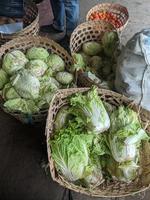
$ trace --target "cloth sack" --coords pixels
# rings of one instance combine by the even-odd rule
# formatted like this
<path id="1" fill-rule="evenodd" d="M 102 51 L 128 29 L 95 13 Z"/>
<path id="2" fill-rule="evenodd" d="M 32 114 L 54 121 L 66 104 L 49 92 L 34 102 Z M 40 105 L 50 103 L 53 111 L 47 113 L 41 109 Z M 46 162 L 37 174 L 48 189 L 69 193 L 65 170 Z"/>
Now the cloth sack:
<path id="1" fill-rule="evenodd" d="M 150 29 L 145 29 L 140 32 L 136 34 L 131 38 L 123 49 L 120 56 L 119 57 L 117 66 L 116 73 L 115 87 L 117 91 L 118 92 L 128 97 L 133 100 L 144 108 L 150 111 Z"/>

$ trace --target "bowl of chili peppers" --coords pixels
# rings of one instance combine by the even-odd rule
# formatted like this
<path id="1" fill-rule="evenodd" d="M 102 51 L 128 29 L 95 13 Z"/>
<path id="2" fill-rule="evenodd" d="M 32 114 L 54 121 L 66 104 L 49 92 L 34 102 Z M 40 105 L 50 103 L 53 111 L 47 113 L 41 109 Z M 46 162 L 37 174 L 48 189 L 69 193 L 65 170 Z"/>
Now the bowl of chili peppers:
<path id="1" fill-rule="evenodd" d="M 119 4 L 109 3 L 102 3 L 95 6 L 88 11 L 86 18 L 87 21 L 99 20 L 103 20 L 113 25 L 117 30 L 120 34 L 122 32 L 128 23 L 129 19 L 129 14 L 127 8 Z"/>

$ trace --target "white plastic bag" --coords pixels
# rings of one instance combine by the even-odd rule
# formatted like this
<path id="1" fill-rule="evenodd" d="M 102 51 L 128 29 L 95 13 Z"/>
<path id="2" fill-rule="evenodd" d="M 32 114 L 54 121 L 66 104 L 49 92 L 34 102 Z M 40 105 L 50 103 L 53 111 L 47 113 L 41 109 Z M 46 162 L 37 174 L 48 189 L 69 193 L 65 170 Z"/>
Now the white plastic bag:
<path id="1" fill-rule="evenodd" d="M 138 104 L 139 104 L 144 108 L 148 110 L 150 110 L 150 29 L 145 29 L 140 32 L 134 35 L 124 48 L 118 60 L 118 63 L 116 73 L 115 87 L 118 92 L 123 94 L 133 100 Z"/>
<path id="2" fill-rule="evenodd" d="M 17 23 L 6 24 L 0 25 L 0 33 L 5 34 L 12 34 L 22 30 L 23 28 L 23 22 L 15 22 Z"/>

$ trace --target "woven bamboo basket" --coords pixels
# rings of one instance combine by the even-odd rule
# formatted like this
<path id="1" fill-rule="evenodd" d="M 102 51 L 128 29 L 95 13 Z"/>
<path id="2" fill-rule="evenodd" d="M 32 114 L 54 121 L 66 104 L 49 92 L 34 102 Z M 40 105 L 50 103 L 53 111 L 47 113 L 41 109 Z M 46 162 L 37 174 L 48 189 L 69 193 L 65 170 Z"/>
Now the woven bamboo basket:
<path id="1" fill-rule="evenodd" d="M 107 3 L 101 3 L 103 4 L 99 4 L 95 6 L 89 10 L 86 16 L 86 20 L 89 21 L 90 19 L 91 14 L 98 11 L 99 12 L 104 12 L 111 13 L 112 16 L 115 17 L 117 23 L 114 23 L 113 19 L 112 18 L 106 19 L 104 19 L 105 21 L 110 23 L 116 28 L 119 33 L 121 33 L 124 29 L 128 23 L 129 19 L 129 14 L 127 8 L 119 4 Z"/>
<path id="2" fill-rule="evenodd" d="M 26 36 L 31 35 L 37 35 L 39 31 L 39 16 L 38 9 L 36 5 L 37 4 L 32 3 L 31 1 L 27 1 L 27 4 L 26 2 L 24 6 L 25 12 L 25 16 L 23 18 L 23 22 L 24 26 L 23 30 L 20 31 L 13 34 L 4 34 L 0 33 L 0 45 L 2 45 L 7 42 L 18 37 Z"/>
<path id="3" fill-rule="evenodd" d="M 61 107 L 68 104 L 68 98 L 69 96 L 78 92 L 84 92 L 90 89 L 88 88 L 76 88 L 72 89 L 66 89 L 58 91 L 51 103 L 49 109 L 46 127 L 47 146 L 49 164 L 51 175 L 54 181 L 58 182 L 62 186 L 79 193 L 88 195 L 94 197 L 120 197 L 132 195 L 142 192 L 148 189 L 150 185 L 150 144 L 147 142 L 142 145 L 140 162 L 141 168 L 141 172 L 137 178 L 132 182 L 127 184 L 122 182 L 116 181 L 105 180 L 101 185 L 95 188 L 85 188 L 81 187 L 69 182 L 56 170 L 54 162 L 51 155 L 51 148 L 49 144 L 49 140 L 53 139 L 54 133 L 54 124 L 55 118 L 57 113 Z M 144 129 L 150 134 L 150 112 L 141 109 L 137 106 L 130 100 L 126 97 L 114 92 L 102 89 L 98 89 L 98 92 L 101 99 L 117 107 L 117 106 L 121 105 L 128 106 L 132 107 L 132 109 L 139 113 L 139 118 L 141 122 Z"/>
<path id="4" fill-rule="evenodd" d="M 34 46 L 38 47 L 42 47 L 48 50 L 49 52 L 54 53 L 55 53 L 61 57 L 64 61 L 66 65 L 66 70 L 69 70 L 70 67 L 72 62 L 71 56 L 67 53 L 67 51 L 58 44 L 52 40 L 49 39 L 49 38 L 37 36 L 26 36 L 28 37 L 23 37 L 17 38 L 8 42 L 0 48 L 0 63 L 2 63 L 2 59 L 4 55 L 8 52 L 14 50 L 12 49 L 17 49 L 22 51 L 24 52 L 29 48 L 33 47 Z M 0 105 L 3 110 L 11 115 L 23 123 L 27 123 L 32 124 L 44 121 L 45 119 L 46 121 L 47 113 L 48 109 L 44 110 L 42 110 L 38 113 L 31 115 L 26 115 L 21 113 L 17 113 L 9 112 L 3 107 L 4 100 L 3 102 L 2 96 L 0 100 Z"/>
<path id="5" fill-rule="evenodd" d="M 115 28 L 110 24 L 106 22 L 102 21 L 87 21 L 89 22 L 85 22 L 79 25 L 73 32 L 70 39 L 70 46 L 71 54 L 76 53 L 80 51 L 82 46 L 85 42 L 92 41 L 101 41 L 101 39 L 103 35 L 106 31 L 112 31 L 117 32 Z M 78 86 L 83 87 L 90 87 L 94 84 L 98 86 L 99 88 L 102 85 L 98 84 L 85 75 L 83 71 L 79 71 L 78 74 Z M 118 36 L 119 38 L 119 35 Z"/>

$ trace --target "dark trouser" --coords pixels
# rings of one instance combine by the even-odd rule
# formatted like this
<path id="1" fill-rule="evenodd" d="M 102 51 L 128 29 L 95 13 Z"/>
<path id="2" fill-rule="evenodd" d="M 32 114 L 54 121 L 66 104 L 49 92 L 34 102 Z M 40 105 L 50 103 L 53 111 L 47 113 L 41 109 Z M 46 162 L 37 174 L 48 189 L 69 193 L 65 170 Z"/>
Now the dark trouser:
<path id="1" fill-rule="evenodd" d="M 24 14 L 23 1 L 24 0 L 0 0 L 0 16 L 16 18 L 22 18 Z"/>
<path id="2" fill-rule="evenodd" d="M 76 27 L 78 23 L 79 17 L 79 0 L 51 0 L 52 9 L 53 9 L 54 18 L 54 22 L 53 24 L 55 29 L 62 31 L 64 31 L 66 26 L 66 28 L 66 32 L 69 36 Z M 65 17 L 66 19 L 66 25 L 65 24 Z"/>

